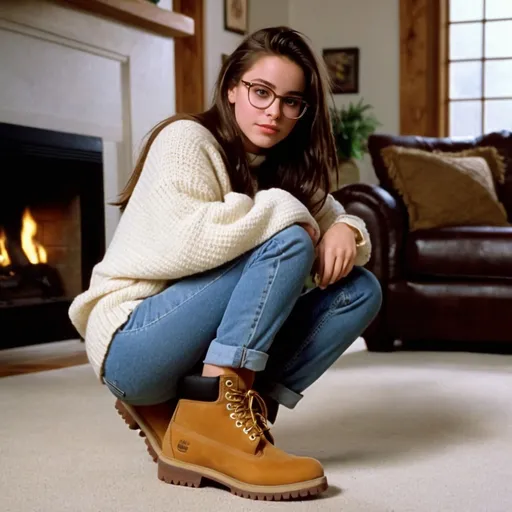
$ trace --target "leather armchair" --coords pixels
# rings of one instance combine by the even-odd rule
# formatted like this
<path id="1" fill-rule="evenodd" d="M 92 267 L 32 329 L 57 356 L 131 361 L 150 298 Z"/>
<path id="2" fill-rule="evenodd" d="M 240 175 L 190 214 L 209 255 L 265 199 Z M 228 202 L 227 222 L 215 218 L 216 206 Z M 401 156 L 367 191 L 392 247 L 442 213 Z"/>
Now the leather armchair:
<path id="1" fill-rule="evenodd" d="M 507 211 L 509 222 L 512 218 L 512 132 L 503 131 L 489 134 L 475 139 L 453 140 L 446 138 L 430 138 L 407 136 L 372 135 L 369 140 L 369 150 L 380 185 L 359 184 L 347 185 L 333 194 L 349 212 L 364 219 L 372 239 L 372 257 L 367 267 L 380 281 L 383 291 L 383 303 L 380 313 L 363 335 L 369 351 L 391 351 L 401 342 L 402 348 L 422 349 L 475 350 L 491 352 L 510 352 L 512 348 L 512 227 L 497 227 L 481 226 L 440 228 L 409 232 L 406 207 L 389 180 L 380 152 L 385 146 L 398 145 L 426 150 L 458 151 L 478 146 L 495 146 L 505 158 L 506 168 L 505 184 L 497 186 L 497 194 Z"/>

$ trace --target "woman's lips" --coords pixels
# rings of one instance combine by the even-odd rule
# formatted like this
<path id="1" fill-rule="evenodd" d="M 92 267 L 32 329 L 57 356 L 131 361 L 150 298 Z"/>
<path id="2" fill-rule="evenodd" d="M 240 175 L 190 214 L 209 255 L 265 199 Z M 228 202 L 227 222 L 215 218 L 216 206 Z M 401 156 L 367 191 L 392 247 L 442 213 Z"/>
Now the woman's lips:
<path id="1" fill-rule="evenodd" d="M 269 125 L 258 125 L 260 124 L 257 125 L 263 133 L 271 135 L 271 134 L 275 134 L 279 131 L 277 128 L 277 127 Z"/>

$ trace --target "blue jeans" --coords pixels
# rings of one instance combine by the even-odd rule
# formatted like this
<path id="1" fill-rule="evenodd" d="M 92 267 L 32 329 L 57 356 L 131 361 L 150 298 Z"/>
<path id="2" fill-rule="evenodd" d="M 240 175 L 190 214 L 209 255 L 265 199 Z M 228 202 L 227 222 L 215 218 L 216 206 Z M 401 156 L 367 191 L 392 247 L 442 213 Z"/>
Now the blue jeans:
<path id="1" fill-rule="evenodd" d="M 114 395 L 131 405 L 148 405 L 167 401 L 175 396 L 178 381 L 184 376 L 199 370 L 204 363 L 227 367 L 246 368 L 256 372 L 255 389 L 265 393 L 289 408 L 293 408 L 302 397 L 301 393 L 324 373 L 365 329 L 376 315 L 381 305 L 381 288 L 373 274 L 360 267 L 355 267 L 349 275 L 324 290 L 315 289 L 303 294 L 303 285 L 312 268 L 315 255 L 310 237 L 302 227 L 295 225 L 278 233 L 271 239 L 233 261 L 212 270 L 183 279 L 156 295 L 142 301 L 114 336 L 104 365 L 104 381 Z"/>

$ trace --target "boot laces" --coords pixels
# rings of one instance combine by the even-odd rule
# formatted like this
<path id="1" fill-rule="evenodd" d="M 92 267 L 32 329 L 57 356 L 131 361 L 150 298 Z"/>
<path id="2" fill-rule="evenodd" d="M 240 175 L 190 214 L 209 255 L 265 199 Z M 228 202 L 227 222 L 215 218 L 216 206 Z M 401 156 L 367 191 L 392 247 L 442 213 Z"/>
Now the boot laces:
<path id="1" fill-rule="evenodd" d="M 265 432 L 269 430 L 267 423 L 267 409 L 264 401 L 258 393 L 253 390 L 243 391 L 231 389 L 224 394 L 228 401 L 227 408 L 231 412 L 230 417 L 236 421 L 236 427 L 243 428 L 243 432 L 248 435 L 250 440 L 254 441 L 264 435 Z M 228 380 L 225 385 L 230 388 L 233 386 L 233 382 Z"/>

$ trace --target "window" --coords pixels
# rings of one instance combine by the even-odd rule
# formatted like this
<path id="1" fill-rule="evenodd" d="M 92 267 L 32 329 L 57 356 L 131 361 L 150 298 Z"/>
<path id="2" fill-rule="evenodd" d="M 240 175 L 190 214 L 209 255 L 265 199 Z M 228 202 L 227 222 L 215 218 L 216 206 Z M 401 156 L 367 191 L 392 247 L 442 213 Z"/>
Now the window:
<path id="1" fill-rule="evenodd" d="M 474 136 L 505 129 L 512 129 L 512 0 L 450 0 L 448 20 L 448 113 L 450 136 Z"/>

